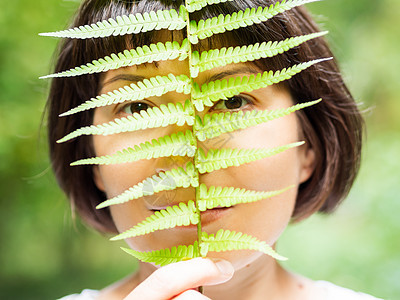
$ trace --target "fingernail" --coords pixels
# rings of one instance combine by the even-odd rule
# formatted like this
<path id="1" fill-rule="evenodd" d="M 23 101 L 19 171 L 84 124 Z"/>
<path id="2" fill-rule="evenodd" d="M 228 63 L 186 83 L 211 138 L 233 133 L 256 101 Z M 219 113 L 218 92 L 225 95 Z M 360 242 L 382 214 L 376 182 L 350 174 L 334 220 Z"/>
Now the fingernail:
<path id="1" fill-rule="evenodd" d="M 216 275 L 216 270 L 209 274 L 208 278 L 204 284 L 205 285 L 215 285 L 220 284 L 226 282 L 232 278 L 234 271 L 232 264 L 228 261 L 222 259 L 210 258 L 206 258 L 210 261 L 217 267 L 218 272 Z"/>
<path id="2" fill-rule="evenodd" d="M 223 276 L 224 275 L 228 277 L 231 277 L 234 272 L 234 269 L 232 265 L 229 261 L 223 260 L 215 260 L 214 262 L 217 267 Z"/>

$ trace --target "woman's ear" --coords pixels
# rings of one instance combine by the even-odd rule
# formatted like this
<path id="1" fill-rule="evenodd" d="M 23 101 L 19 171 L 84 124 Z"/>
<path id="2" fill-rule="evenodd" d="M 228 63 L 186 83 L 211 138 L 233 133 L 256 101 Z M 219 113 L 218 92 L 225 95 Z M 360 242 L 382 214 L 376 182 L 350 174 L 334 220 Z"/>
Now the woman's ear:
<path id="1" fill-rule="evenodd" d="M 300 168 L 300 172 L 299 176 L 300 180 L 300 184 L 308 180 L 312 174 L 315 169 L 316 161 L 316 157 L 315 152 L 310 146 L 309 148 L 307 144 L 303 146 L 307 148 L 302 151 L 301 150 L 300 164 L 301 162 Z"/>
<path id="2" fill-rule="evenodd" d="M 94 178 L 93 179 L 97 188 L 103 192 L 105 192 L 104 182 L 103 181 L 102 177 L 100 173 L 99 166 L 93 166 L 93 174 Z"/>

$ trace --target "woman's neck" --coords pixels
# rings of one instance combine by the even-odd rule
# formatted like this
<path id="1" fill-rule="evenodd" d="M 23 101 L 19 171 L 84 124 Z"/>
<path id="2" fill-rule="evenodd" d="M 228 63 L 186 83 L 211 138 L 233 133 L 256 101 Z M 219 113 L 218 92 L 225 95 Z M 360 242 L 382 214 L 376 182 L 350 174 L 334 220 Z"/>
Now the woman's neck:
<path id="1" fill-rule="evenodd" d="M 228 299 L 232 300 L 241 299 L 273 299 L 279 291 L 281 276 L 280 267 L 275 260 L 268 256 L 264 255 L 260 255 L 256 260 L 236 271 L 235 272 L 233 278 L 226 283 L 215 286 L 208 286 L 204 287 L 205 295 L 214 300 L 221 299 Z"/>
<path id="2" fill-rule="evenodd" d="M 315 288 L 312 281 L 306 278 L 292 274 L 284 269 L 273 259 L 266 255 L 262 255 L 249 264 L 236 271 L 232 279 L 225 283 L 213 286 L 204 286 L 204 294 L 211 299 L 216 300 L 240 300 L 244 299 L 249 300 L 289 300 L 318 299 L 318 297 L 313 297 Z M 157 268 L 147 263 L 141 263 L 137 272 L 125 278 L 102 290 L 99 299 L 122 299 L 128 295 L 134 288 L 148 277 Z"/>
<path id="3" fill-rule="evenodd" d="M 236 271 L 232 279 L 225 283 L 214 286 L 204 286 L 204 294 L 211 299 L 216 300 L 222 300 L 226 299 L 235 300 L 240 300 L 244 299 L 253 300 L 275 299 L 279 300 L 294 299 L 306 299 L 312 285 L 312 281 L 292 274 L 283 269 L 274 259 L 266 255 L 262 255 L 250 264 Z M 146 278 L 156 269 L 148 263 L 141 263 L 139 271 L 135 277 L 135 286 Z M 130 287 L 132 290 L 132 281 Z"/>

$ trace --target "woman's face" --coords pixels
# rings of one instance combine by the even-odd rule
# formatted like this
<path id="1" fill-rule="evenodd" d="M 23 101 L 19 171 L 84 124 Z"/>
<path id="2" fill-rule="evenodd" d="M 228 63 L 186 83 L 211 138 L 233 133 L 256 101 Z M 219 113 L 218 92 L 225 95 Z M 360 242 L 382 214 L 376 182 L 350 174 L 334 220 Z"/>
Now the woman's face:
<path id="1" fill-rule="evenodd" d="M 298 185 L 309 178 L 313 169 L 315 153 L 304 145 L 286 151 L 274 156 L 236 167 L 231 167 L 200 175 L 200 183 L 210 186 L 232 187 L 258 191 L 268 191 L 279 190 L 292 185 L 296 186 L 278 196 L 252 203 L 242 204 L 221 211 L 217 218 L 211 217 L 206 213 L 201 217 L 204 221 L 203 230 L 210 234 L 222 228 L 251 235 L 270 244 L 274 244 L 290 220 L 296 200 Z M 272 148 L 302 140 L 300 124 L 295 114 L 287 116 L 262 124 L 222 135 L 216 138 L 197 144 L 205 150 L 213 148 L 236 148 L 240 149 L 261 148 Z M 103 190 L 109 198 L 119 195 L 126 190 L 158 172 L 184 166 L 191 158 L 174 156 L 112 165 L 95 166 L 95 181 L 99 189 Z M 122 232 L 130 228 L 153 214 L 155 210 L 182 202 L 187 202 L 195 198 L 195 188 L 179 188 L 172 191 L 162 192 L 110 207 L 112 216 L 118 230 Z M 236 96 L 226 101 L 219 101 L 212 107 L 207 107 L 200 114 L 254 110 L 271 110 L 290 107 L 293 103 L 290 93 L 282 88 L 271 86 Z M 175 75 L 184 74 L 188 75 L 187 62 L 167 61 L 154 65 L 122 68 L 106 72 L 101 83 L 101 93 L 107 93 L 141 79 L 172 73 Z M 187 125 L 183 126 L 172 125 L 162 128 L 148 129 L 106 136 L 93 136 L 94 149 L 97 156 L 109 155 L 121 150 L 144 142 L 191 128 Z M 143 236 L 127 239 L 130 248 L 141 251 L 156 250 L 184 244 L 192 244 L 197 238 L 196 225 L 158 231 Z M 184 102 L 188 95 L 171 92 L 159 97 L 150 97 L 141 101 L 95 108 L 93 123 L 96 125 L 114 120 L 150 107 L 158 107 L 162 104 Z M 235 64 L 230 66 L 214 69 L 200 74 L 196 81 L 200 86 L 207 81 L 247 75 L 258 72 L 248 64 Z M 230 251 L 219 253 L 209 253 L 209 256 L 221 257 L 229 260 L 239 269 L 261 255 L 252 251 Z"/>

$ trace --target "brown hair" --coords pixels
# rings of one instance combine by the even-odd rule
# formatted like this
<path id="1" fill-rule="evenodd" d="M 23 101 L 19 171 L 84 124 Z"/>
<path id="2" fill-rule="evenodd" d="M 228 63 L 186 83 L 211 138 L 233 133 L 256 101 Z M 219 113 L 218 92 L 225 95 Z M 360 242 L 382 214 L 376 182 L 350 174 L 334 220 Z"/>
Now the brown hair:
<path id="1" fill-rule="evenodd" d="M 363 121 L 356 104 L 344 83 L 335 60 L 330 60 L 311 67 L 283 83 L 290 92 L 295 102 L 307 101 L 322 98 L 323 101 L 298 113 L 306 140 L 316 153 L 316 166 L 311 178 L 300 186 L 293 218 L 300 219 L 310 215 L 316 211 L 329 212 L 347 195 L 359 169 Z M 108 209 L 96 210 L 95 206 L 106 199 L 105 194 L 97 188 L 93 180 L 93 166 L 81 166 L 69 167 L 70 163 L 79 159 L 95 156 L 90 137 L 82 137 L 57 145 L 57 140 L 76 129 L 92 124 L 93 110 L 86 111 L 75 115 L 59 118 L 58 115 L 97 95 L 99 90 L 100 74 L 91 74 L 78 77 L 56 78 L 52 80 L 48 103 L 48 125 L 51 161 L 58 182 L 69 198 L 72 205 L 89 224 L 102 231 L 112 231 L 116 230 Z M 217 35 L 205 40 L 197 46 L 207 50 L 219 45 L 227 46 L 246 45 L 270 40 L 277 41 L 290 37 L 317 32 L 318 28 L 304 7 L 299 7 L 280 14 L 269 21 Z M 130 36 L 89 39 L 66 39 L 61 41 L 55 72 L 67 70 L 113 53 L 117 53 L 129 48 L 146 45 L 154 42 L 156 35 L 152 32 Z M 72 27 L 95 23 L 101 20 L 135 12 L 155 11 L 161 9 L 179 8 L 183 1 L 153 0 L 128 1 L 114 0 L 85 0 L 79 9 Z M 308 42 L 273 58 L 257 60 L 253 63 L 262 70 L 276 70 L 314 59 L 333 56 L 323 37 Z M 238 0 L 207 7 L 201 11 L 191 14 L 192 19 L 204 19 L 245 9 L 249 7 L 267 6 L 277 1 L 247 0 Z M 171 38 L 178 33 L 170 32 Z"/>

